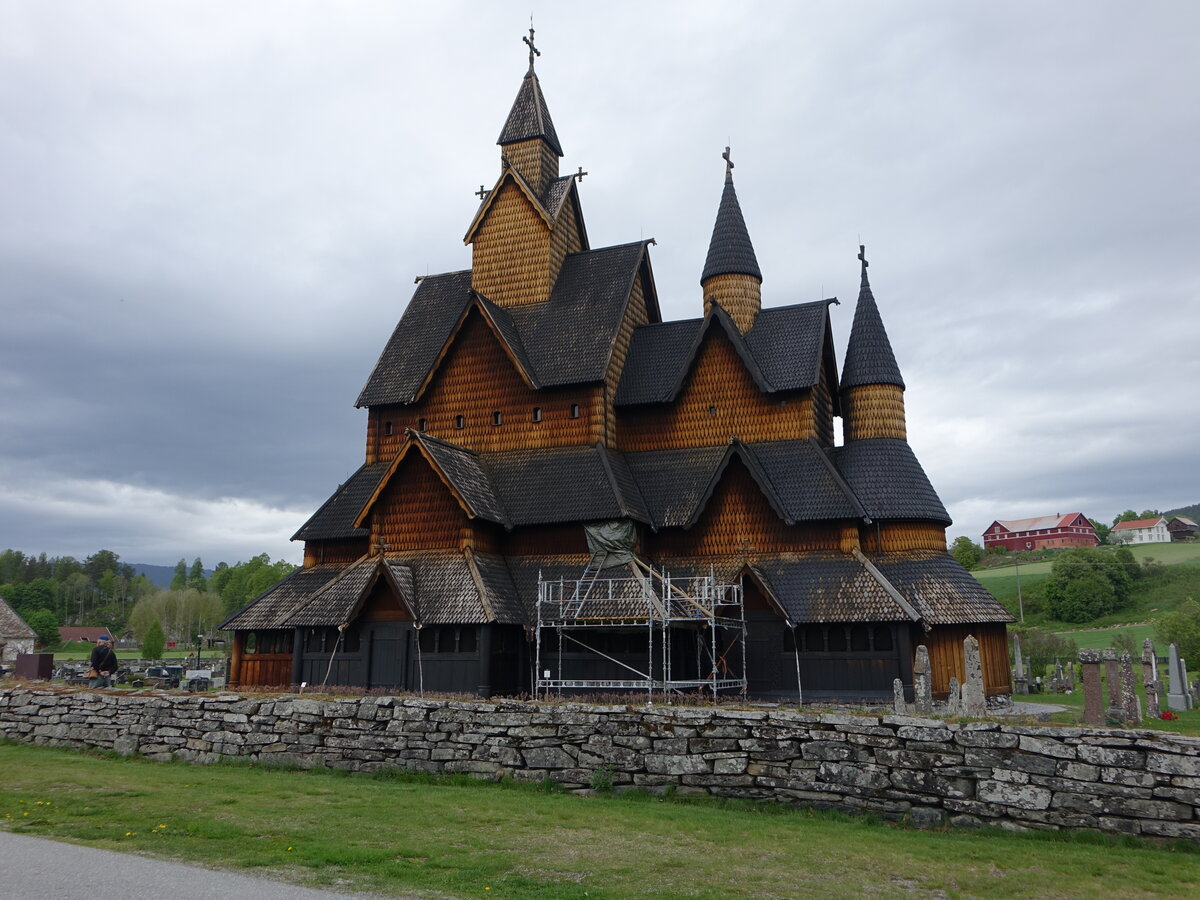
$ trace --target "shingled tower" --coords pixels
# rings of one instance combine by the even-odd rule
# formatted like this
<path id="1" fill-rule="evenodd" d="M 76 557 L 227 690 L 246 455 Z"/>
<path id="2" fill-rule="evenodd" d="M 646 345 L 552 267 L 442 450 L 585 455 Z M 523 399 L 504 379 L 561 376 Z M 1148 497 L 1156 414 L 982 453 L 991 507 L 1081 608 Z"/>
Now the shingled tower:
<path id="1" fill-rule="evenodd" d="M 1010 692 L 1005 623 L 1013 619 L 945 550 L 949 516 L 906 440 L 902 380 L 862 264 L 861 291 L 840 383 L 829 298 L 761 303 L 762 276 L 734 188 L 728 149 L 725 183 L 701 279 L 705 309 L 695 318 L 663 322 L 646 239 L 592 248 L 584 228 L 577 177 L 558 175 L 561 146 L 537 77 L 531 30 L 530 63 L 500 135 L 501 170 L 467 228 L 471 269 L 423 275 L 356 401 L 368 414 L 362 463 L 295 534 L 305 545 L 304 567 L 222 624 L 234 633 L 230 683 L 242 685 L 334 684 L 489 695 L 529 693 L 549 657 L 565 691 L 597 683 L 627 689 L 630 674 L 672 671 L 670 691 L 745 667 L 739 688 L 759 698 L 891 700 L 894 678 L 911 685 L 916 644 L 927 646 L 935 694 L 965 682 L 962 647 L 968 633 L 978 639 L 988 694 Z M 594 562 L 589 534 L 619 535 L 624 564 L 658 572 L 663 585 L 699 579 L 715 590 L 704 618 L 689 612 L 649 627 L 623 606 L 574 624 L 589 634 L 581 646 L 542 626 L 540 592 L 552 583 L 594 586 L 607 564 Z M 716 639 L 718 620 L 736 620 L 737 642 Z M 611 584 L 599 597 L 629 600 Z M 843 445 L 836 441 L 838 415 L 845 418 Z"/>
<path id="2" fill-rule="evenodd" d="M 904 399 L 905 385 L 869 283 L 864 247 L 860 245 L 859 257 L 861 264 L 860 289 L 841 379 L 841 389 L 844 439 L 848 442 L 861 439 L 882 438 L 907 439 Z"/>
<path id="3" fill-rule="evenodd" d="M 740 332 L 744 334 L 752 327 L 761 308 L 761 291 L 762 277 L 733 183 L 730 148 L 726 147 L 723 154 L 726 164 L 725 182 L 701 279 L 705 314 L 714 302 L 722 307 L 730 316 Z"/>

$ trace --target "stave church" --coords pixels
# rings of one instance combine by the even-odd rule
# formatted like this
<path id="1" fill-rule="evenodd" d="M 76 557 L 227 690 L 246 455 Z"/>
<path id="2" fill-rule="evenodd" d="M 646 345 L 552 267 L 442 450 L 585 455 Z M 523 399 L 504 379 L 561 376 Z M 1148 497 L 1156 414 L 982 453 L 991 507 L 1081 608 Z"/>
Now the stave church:
<path id="1" fill-rule="evenodd" d="M 728 147 L 708 248 L 696 247 L 695 316 L 662 321 L 647 239 L 599 248 L 590 245 L 581 201 L 582 172 L 561 174 L 563 151 L 534 65 L 538 52 L 529 33 L 529 64 L 499 135 L 499 175 L 466 227 L 471 269 L 422 277 L 356 401 L 368 418 L 363 463 L 295 533 L 304 546 L 304 566 L 221 624 L 234 635 L 230 679 L 237 686 L 346 685 L 374 689 L 513 696 L 543 691 L 699 689 L 776 701 L 862 701 L 892 697 L 896 678 L 911 695 L 917 646 L 927 647 L 934 697 L 964 681 L 963 638 L 978 639 L 987 695 L 1011 693 L 1005 628 L 1012 616 L 946 552 L 947 512 L 906 440 L 905 385 L 859 250 L 860 289 L 840 372 L 833 343 L 832 299 L 763 302 L 763 279 L 736 192 Z"/>

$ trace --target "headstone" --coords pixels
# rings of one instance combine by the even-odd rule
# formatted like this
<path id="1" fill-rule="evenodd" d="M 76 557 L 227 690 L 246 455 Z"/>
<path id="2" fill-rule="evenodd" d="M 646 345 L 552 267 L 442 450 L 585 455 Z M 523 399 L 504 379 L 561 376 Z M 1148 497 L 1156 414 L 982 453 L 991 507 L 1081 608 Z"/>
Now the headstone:
<path id="1" fill-rule="evenodd" d="M 957 715 L 961 714 L 962 708 L 962 692 L 957 677 L 952 676 L 949 681 L 949 691 L 946 712 L 947 715 Z"/>
<path id="2" fill-rule="evenodd" d="M 1121 701 L 1120 680 L 1117 651 L 1113 649 L 1104 649 L 1102 653 L 1105 670 L 1105 678 L 1107 682 L 1110 709 L 1120 709 Z"/>
<path id="3" fill-rule="evenodd" d="M 1143 675 L 1143 682 L 1146 698 L 1146 715 L 1153 717 L 1159 717 L 1162 707 L 1162 692 L 1157 670 L 1156 652 L 1151 638 L 1146 638 L 1143 643 L 1142 661 Z"/>
<path id="4" fill-rule="evenodd" d="M 927 647 L 922 644 L 917 647 L 914 664 L 914 698 L 915 712 L 919 715 L 929 715 L 933 712 L 932 689 L 929 658 Z"/>
<path id="5" fill-rule="evenodd" d="M 1080 650 L 1079 657 L 1081 664 L 1083 680 L 1084 702 L 1083 723 L 1091 725 L 1099 725 L 1104 723 L 1102 689 L 1100 675 L 1101 654 L 1099 650 Z"/>
<path id="6" fill-rule="evenodd" d="M 905 700 L 903 682 L 897 677 L 893 682 L 893 706 L 895 715 L 906 715 L 908 712 L 908 705 Z"/>
<path id="7" fill-rule="evenodd" d="M 1171 642 L 1168 652 L 1168 684 L 1167 705 L 1171 710 L 1180 711 L 1190 710 L 1192 706 L 1191 699 L 1186 678 L 1186 671 L 1183 660 L 1180 659 L 1177 646 Z"/>
<path id="8" fill-rule="evenodd" d="M 1121 655 L 1120 665 L 1121 669 L 1122 708 L 1125 726 L 1132 727 L 1141 724 L 1142 717 L 1137 694 L 1135 688 L 1135 681 L 1131 654 L 1126 652 Z"/>
<path id="9" fill-rule="evenodd" d="M 971 634 L 964 639 L 964 657 L 966 680 L 962 690 L 962 698 L 963 714 L 970 716 L 981 716 L 986 714 L 986 702 L 981 661 L 978 642 Z"/>
<path id="10" fill-rule="evenodd" d="M 1068 690 L 1073 691 L 1077 683 L 1074 660 L 1068 660 L 1067 671 Z"/>
<path id="11" fill-rule="evenodd" d="M 1027 670 L 1022 653 L 1021 643 L 1019 635 L 1013 634 L 1013 653 L 1015 664 L 1013 675 L 1014 687 L 1015 694 L 1029 694 Z"/>

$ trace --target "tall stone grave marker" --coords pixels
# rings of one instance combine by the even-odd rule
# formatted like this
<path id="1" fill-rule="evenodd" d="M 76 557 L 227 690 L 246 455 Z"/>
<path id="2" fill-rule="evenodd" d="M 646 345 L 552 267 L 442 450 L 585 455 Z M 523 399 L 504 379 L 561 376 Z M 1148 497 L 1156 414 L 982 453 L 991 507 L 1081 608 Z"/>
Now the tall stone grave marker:
<path id="1" fill-rule="evenodd" d="M 1079 657 L 1082 669 L 1084 698 L 1083 723 L 1091 725 L 1102 725 L 1104 721 L 1102 689 L 1100 674 L 1101 651 L 1086 649 L 1079 652 Z"/>
<path id="2" fill-rule="evenodd" d="M 1125 727 L 1131 727 L 1141 724 L 1142 719 L 1139 699 L 1136 693 L 1133 666 L 1131 654 L 1126 652 L 1121 655 L 1120 665 L 1121 669 L 1122 709 Z"/>
<path id="3" fill-rule="evenodd" d="M 1109 708 L 1115 710 L 1120 708 L 1121 702 L 1120 680 L 1117 651 L 1113 649 L 1104 649 L 1102 653 L 1108 690 L 1109 702 Z"/>
<path id="4" fill-rule="evenodd" d="M 1168 678 L 1169 682 L 1167 700 L 1168 707 L 1172 710 L 1179 711 L 1190 710 L 1193 705 L 1186 676 L 1184 661 L 1180 659 L 1177 646 L 1172 642 L 1169 646 Z"/>
<path id="5" fill-rule="evenodd" d="M 1150 638 L 1146 638 L 1143 643 L 1143 650 L 1141 659 L 1143 671 L 1143 681 L 1146 698 L 1146 715 L 1153 717 L 1158 717 L 1162 710 L 1162 687 L 1158 676 L 1156 654 L 1154 644 Z"/>
<path id="6" fill-rule="evenodd" d="M 1019 635 L 1014 634 L 1012 638 L 1013 644 L 1013 652 L 1015 665 L 1013 673 L 1014 689 L 1017 694 L 1029 694 L 1028 678 L 1022 654 L 1021 642 Z"/>
<path id="7" fill-rule="evenodd" d="M 966 679 L 962 687 L 962 698 L 963 714 L 970 716 L 982 716 L 986 714 L 986 700 L 978 641 L 972 635 L 968 635 L 963 641 Z"/>
<path id="8" fill-rule="evenodd" d="M 927 646 L 921 644 L 916 649 L 913 672 L 914 684 L 914 696 L 915 712 L 919 715 L 930 715 L 933 710 L 931 672 Z"/>

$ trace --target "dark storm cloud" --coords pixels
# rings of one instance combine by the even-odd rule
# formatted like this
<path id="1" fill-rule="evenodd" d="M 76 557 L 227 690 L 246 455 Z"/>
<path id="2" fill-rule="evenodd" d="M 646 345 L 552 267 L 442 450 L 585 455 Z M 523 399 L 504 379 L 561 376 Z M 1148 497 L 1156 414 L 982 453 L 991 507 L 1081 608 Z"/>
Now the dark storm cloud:
<path id="1" fill-rule="evenodd" d="M 1190 461 L 1198 434 L 1196 217 L 1197 67 L 1190 43 L 1200 19 L 1188 6 L 1097 4 L 865 4 L 615 4 L 601 13 L 535 5 L 542 82 L 565 150 L 564 171 L 584 166 L 583 203 L 593 246 L 656 236 L 653 263 L 666 317 L 698 315 L 698 279 L 722 183 L 721 147 L 732 144 L 738 193 L 765 277 L 764 302 L 779 305 L 836 295 L 835 336 L 844 345 L 858 289 L 857 243 L 867 242 L 873 287 L 906 379 L 911 441 L 962 532 L 976 536 L 991 519 L 1079 509 L 1092 516 L 1200 500 Z M 0 531 L 0 546 L 82 555 L 107 546 L 136 561 L 243 559 L 260 552 L 299 557 L 286 539 L 362 458 L 363 413 L 351 405 L 420 275 L 469 265 L 461 237 L 477 204 L 471 192 L 497 175 L 495 139 L 524 70 L 527 8 L 511 4 L 23 4 L 0 6 Z"/>

